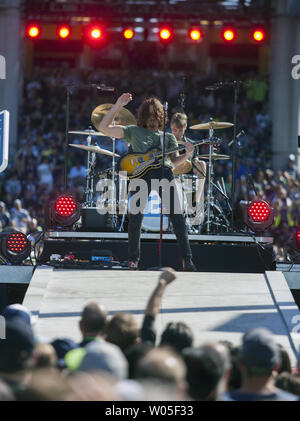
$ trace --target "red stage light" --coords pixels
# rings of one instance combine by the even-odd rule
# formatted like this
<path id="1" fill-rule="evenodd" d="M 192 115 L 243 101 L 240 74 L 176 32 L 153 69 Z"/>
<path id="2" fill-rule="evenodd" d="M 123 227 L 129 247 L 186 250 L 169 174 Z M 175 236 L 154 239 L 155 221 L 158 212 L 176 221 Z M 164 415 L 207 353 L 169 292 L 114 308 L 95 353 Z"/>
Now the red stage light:
<path id="1" fill-rule="evenodd" d="M 265 37 L 265 32 L 262 30 L 258 29 L 254 31 L 252 35 L 254 41 L 259 42 L 260 42 L 264 41 Z"/>
<path id="2" fill-rule="evenodd" d="M 76 203 L 72 197 L 70 196 L 61 196 L 55 203 L 55 210 L 58 216 L 63 217 L 71 217 L 76 209 Z"/>
<path id="3" fill-rule="evenodd" d="M 71 33 L 70 27 L 66 25 L 62 26 L 59 26 L 57 29 L 57 34 L 59 38 L 65 39 L 69 37 Z"/>
<path id="4" fill-rule="evenodd" d="M 170 40 L 173 34 L 172 30 L 169 28 L 164 27 L 159 30 L 159 36 L 162 41 L 165 41 Z"/>
<path id="5" fill-rule="evenodd" d="M 271 211 L 270 212 L 270 207 L 266 202 L 262 201 L 254 201 L 256 202 L 252 202 L 248 209 L 248 213 L 249 219 L 253 221 L 254 222 L 263 222 L 267 221 L 270 215 Z"/>
<path id="6" fill-rule="evenodd" d="M 224 30 L 222 34 L 223 39 L 227 42 L 231 42 L 235 40 L 237 35 L 235 30 L 233 29 L 228 28 Z"/>
<path id="7" fill-rule="evenodd" d="M 28 25 L 27 29 L 26 30 L 26 34 L 29 38 L 34 39 L 38 38 L 40 36 L 41 30 L 39 26 L 40 25 L 33 24 L 35 25 L 31 24 L 33 25 Z"/>
<path id="8" fill-rule="evenodd" d="M 130 28 L 125 28 L 123 32 L 123 37 L 128 40 L 133 38 L 135 34 L 134 30 Z"/>
<path id="9" fill-rule="evenodd" d="M 18 232 L 17 233 L 13 233 L 8 236 L 6 240 L 6 243 L 7 251 L 14 254 L 19 254 L 23 252 L 30 244 L 25 234 Z"/>
<path id="10" fill-rule="evenodd" d="M 189 32 L 189 36 L 191 40 L 196 41 L 197 41 L 203 38 L 203 34 L 201 30 L 199 29 L 191 29 Z"/>
<path id="11" fill-rule="evenodd" d="M 90 38 L 93 40 L 98 40 L 102 38 L 103 34 L 103 32 L 101 28 L 99 27 L 94 27 L 90 29 L 89 34 Z"/>
<path id="12" fill-rule="evenodd" d="M 297 249 L 299 249 L 300 251 L 300 227 L 298 227 L 295 234 L 295 241 Z"/>

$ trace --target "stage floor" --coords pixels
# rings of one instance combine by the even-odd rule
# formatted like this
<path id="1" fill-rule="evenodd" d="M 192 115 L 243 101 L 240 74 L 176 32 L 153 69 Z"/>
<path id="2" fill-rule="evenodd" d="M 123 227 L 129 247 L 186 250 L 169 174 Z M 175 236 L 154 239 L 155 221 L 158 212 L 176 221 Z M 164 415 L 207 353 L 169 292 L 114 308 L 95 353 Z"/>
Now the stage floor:
<path id="1" fill-rule="evenodd" d="M 283 274 L 279 272 L 267 272 L 263 274 L 213 273 L 192 273 L 178 272 L 176 281 L 167 287 L 162 303 L 161 311 L 157 318 L 156 323 L 159 338 L 161 332 L 169 321 L 183 321 L 191 327 L 194 333 L 196 345 L 209 341 L 228 340 L 238 345 L 242 334 L 252 327 L 266 327 L 272 331 L 277 342 L 286 347 L 295 366 L 296 356 L 300 342 L 300 314 Z M 37 316 L 35 327 L 36 334 L 43 339 L 50 340 L 60 337 L 70 337 L 76 341 L 81 340 L 78 324 L 83 307 L 90 301 L 102 302 L 107 308 L 110 315 L 120 311 L 133 313 L 141 325 L 147 301 L 157 283 L 158 272 L 148 271 L 140 271 L 136 272 L 115 270 L 64 270 L 44 266 L 37 268 L 32 278 L 23 303 Z"/>

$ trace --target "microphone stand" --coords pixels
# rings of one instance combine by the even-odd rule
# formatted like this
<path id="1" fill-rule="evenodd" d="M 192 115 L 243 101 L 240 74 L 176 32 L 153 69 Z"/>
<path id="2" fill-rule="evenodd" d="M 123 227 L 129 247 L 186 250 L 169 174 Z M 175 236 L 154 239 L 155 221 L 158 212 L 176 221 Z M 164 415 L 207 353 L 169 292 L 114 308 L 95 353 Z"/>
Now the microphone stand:
<path id="1" fill-rule="evenodd" d="M 165 178 L 164 177 L 164 170 L 165 150 L 165 144 L 166 124 L 166 120 L 168 108 L 168 104 L 166 101 L 163 106 L 164 112 L 164 122 L 162 142 L 162 158 L 161 175 L 161 179 Z M 159 250 L 159 266 L 162 267 L 162 249 L 163 219 L 163 191 L 161 188 L 161 199 L 160 220 L 160 229 Z"/>
<path id="2" fill-rule="evenodd" d="M 65 134 L 64 157 L 64 194 L 67 190 L 67 169 L 68 149 L 68 134 L 69 130 L 70 112 L 70 95 L 73 88 L 96 88 L 97 90 L 110 92 L 114 91 L 114 88 L 103 84 L 89 83 L 91 84 L 79 84 L 72 83 L 68 84 L 59 84 L 55 86 L 63 86 L 66 90 L 66 109 L 65 130 Z"/>
<path id="3" fill-rule="evenodd" d="M 232 165 L 232 178 L 231 199 L 231 206 L 232 210 L 231 217 L 231 226 L 234 227 L 234 214 L 235 194 L 236 190 L 235 181 L 236 164 L 237 156 L 237 123 L 237 104 L 240 82 L 234 81 L 232 86 L 234 87 L 234 119 L 233 124 L 234 122 L 233 144 Z"/>
<path id="4" fill-rule="evenodd" d="M 236 189 L 235 182 L 236 162 L 237 158 L 237 141 L 236 143 L 237 137 L 237 106 L 239 90 L 239 87 L 245 83 L 241 81 L 234 81 L 232 82 L 219 82 L 205 88 L 207 90 L 214 91 L 220 89 L 224 87 L 229 86 L 234 88 L 234 113 L 233 117 L 234 129 L 232 144 L 233 144 L 232 165 L 232 177 L 231 200 L 231 206 L 232 210 L 231 217 L 231 226 L 234 227 L 234 211 L 235 193 Z"/>

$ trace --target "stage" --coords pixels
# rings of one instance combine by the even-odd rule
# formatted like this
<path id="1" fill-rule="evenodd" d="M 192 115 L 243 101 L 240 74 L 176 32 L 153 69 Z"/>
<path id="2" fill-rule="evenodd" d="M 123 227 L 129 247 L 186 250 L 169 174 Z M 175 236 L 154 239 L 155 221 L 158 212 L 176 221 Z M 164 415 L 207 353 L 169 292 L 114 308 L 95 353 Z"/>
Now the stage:
<path id="1" fill-rule="evenodd" d="M 189 234 L 189 239 L 193 255 L 193 260 L 199 272 L 253 273 L 263 273 L 267 270 L 271 271 L 276 269 L 272 248 L 273 238 L 265 236 L 252 236 L 246 233 L 224 233 L 208 235 Z M 112 255 L 116 261 L 125 262 L 128 258 L 128 234 L 119 232 L 89 232 L 67 231 L 49 231 L 45 234 L 43 251 L 39 259 L 40 264 L 50 263 L 52 255 L 74 255 L 76 260 L 85 261 L 100 258 L 103 252 L 105 256 Z M 141 233 L 141 252 L 140 269 L 147 270 L 159 266 L 159 233 Z M 183 269 L 175 234 L 163 233 L 162 250 L 162 265 L 171 267 L 177 270 Z"/>
<path id="2" fill-rule="evenodd" d="M 267 272 L 263 274 L 213 273 L 192 273 L 178 272 L 176 281 L 168 287 L 163 298 L 161 309 L 156 321 L 158 337 L 169 321 L 184 321 L 192 328 L 195 338 L 195 346 L 208 341 L 228 340 L 236 345 L 240 343 L 242 334 L 251 328 L 261 326 L 268 328 L 273 332 L 277 343 L 281 343 L 288 351 L 295 367 L 296 361 L 296 353 L 300 345 L 298 329 L 300 314 L 286 280 L 282 272 Z M 120 311 L 132 313 L 141 325 L 146 302 L 157 283 L 158 271 L 140 271 L 136 272 L 115 270 L 72 270 L 56 269 L 46 266 L 41 266 L 36 269 L 29 285 L 23 304 L 31 310 L 36 317 L 35 331 L 38 337 L 48 341 L 58 337 L 69 337 L 77 341 L 81 340 L 78 324 L 83 307 L 90 301 L 96 301 L 105 305 L 110 315 Z"/>

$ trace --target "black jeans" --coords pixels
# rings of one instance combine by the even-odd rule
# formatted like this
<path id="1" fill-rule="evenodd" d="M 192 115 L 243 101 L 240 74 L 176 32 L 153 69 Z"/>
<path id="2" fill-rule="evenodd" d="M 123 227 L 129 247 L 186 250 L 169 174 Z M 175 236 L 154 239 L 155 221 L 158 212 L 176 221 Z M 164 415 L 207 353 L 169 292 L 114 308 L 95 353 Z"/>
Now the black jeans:
<path id="1" fill-rule="evenodd" d="M 179 204 L 179 197 L 176 189 L 170 188 L 170 197 L 169 216 L 172 223 L 179 247 L 181 256 L 184 259 L 192 258 L 191 248 L 189 243 L 187 229 L 185 219 L 182 213 L 178 213 L 174 212 L 176 204 Z M 142 221 L 144 216 L 141 207 L 141 212 L 134 214 L 129 212 L 128 217 L 128 260 L 138 261 L 140 257 L 140 238 Z M 151 180 L 156 179 L 160 181 L 162 178 L 162 172 L 161 168 L 150 170 L 141 178 L 146 181 L 148 188 L 148 194 L 150 194 L 151 188 Z M 171 182 L 174 178 L 171 168 L 164 167 L 164 178 Z M 161 187 L 158 192 L 161 198 L 162 196 Z M 133 190 L 130 194 L 134 194 Z"/>

